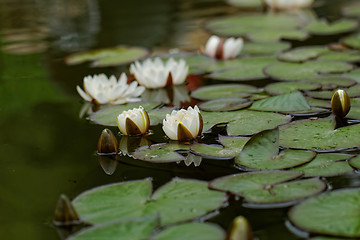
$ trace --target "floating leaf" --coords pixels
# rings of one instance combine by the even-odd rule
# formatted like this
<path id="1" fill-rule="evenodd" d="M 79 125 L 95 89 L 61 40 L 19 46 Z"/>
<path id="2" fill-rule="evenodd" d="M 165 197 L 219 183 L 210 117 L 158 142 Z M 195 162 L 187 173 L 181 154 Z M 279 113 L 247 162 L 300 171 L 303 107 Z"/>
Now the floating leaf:
<path id="1" fill-rule="evenodd" d="M 343 75 L 339 76 L 326 75 L 328 76 L 321 76 L 310 78 L 303 81 L 321 84 L 323 90 L 332 90 L 336 89 L 340 87 L 342 88 L 351 86 L 355 84 L 355 81 L 348 77 L 344 77 Z"/>
<path id="2" fill-rule="evenodd" d="M 343 44 L 344 44 L 349 47 L 359 50 L 360 50 L 360 35 L 359 33 L 354 35 L 344 38 L 346 39 L 343 39 Z"/>
<path id="3" fill-rule="evenodd" d="M 323 20 L 317 21 L 311 23 L 305 27 L 306 30 L 313 35 L 332 35 L 344 33 L 349 32 L 355 30 L 358 26 L 358 25 L 357 21 L 348 19 L 342 19 L 337 21 L 330 24 L 327 21 Z"/>
<path id="4" fill-rule="evenodd" d="M 301 41 L 307 39 L 309 35 L 306 31 L 299 29 L 269 29 L 264 29 L 261 31 L 248 33 L 246 36 L 249 40 L 256 42 L 274 42 L 279 41 L 282 39 L 296 40 Z"/>
<path id="5" fill-rule="evenodd" d="M 323 234 L 342 237 L 360 237 L 360 210 L 359 212 L 360 204 L 360 189 L 357 188 L 353 189 L 344 189 L 325 193 L 305 200 L 291 209 L 289 213 L 290 221 L 298 227 L 312 233 Z"/>
<path id="6" fill-rule="evenodd" d="M 199 217 L 222 206 L 226 199 L 225 195 L 218 192 L 209 190 L 206 182 L 195 180 L 189 180 L 174 178 L 173 180 L 159 188 L 152 195 L 152 184 L 150 179 L 135 181 L 131 181 L 107 185 L 92 189 L 81 194 L 73 201 L 74 205 L 82 220 L 92 223 L 102 223 L 117 220 L 138 217 L 152 216 L 159 213 L 161 225 L 166 225 Z"/>
<path id="7" fill-rule="evenodd" d="M 282 61 L 291 62 L 304 62 L 308 60 L 317 58 L 321 54 L 329 51 L 328 48 L 321 46 L 308 46 L 306 47 L 299 47 L 278 55 L 278 59 Z"/>
<path id="8" fill-rule="evenodd" d="M 331 108 L 331 104 L 330 101 L 323 100 L 311 98 L 310 97 L 306 97 L 306 100 L 308 103 L 312 108 L 315 107 L 326 108 L 330 109 Z"/>
<path id="9" fill-rule="evenodd" d="M 339 52 L 330 52 L 323 54 L 317 58 L 319 59 L 317 60 L 330 61 L 335 61 L 354 62 L 359 62 L 360 60 L 360 53 L 357 51 L 341 51 Z"/>
<path id="10" fill-rule="evenodd" d="M 78 232 L 74 235 L 67 239 L 70 240 L 91 240 L 96 239 L 117 240 L 121 238 L 123 240 L 140 240 L 148 238 L 152 233 L 157 226 L 158 225 L 158 221 L 157 217 L 151 216 L 150 217 L 130 219 L 101 224 L 86 228 Z"/>
<path id="11" fill-rule="evenodd" d="M 221 84 L 219 85 L 212 85 L 199 88 L 192 92 L 191 95 L 194 98 L 202 100 L 210 100 L 229 97 L 241 97 L 239 98 L 251 96 L 250 95 L 250 93 L 257 91 L 256 87 L 250 86 L 252 85 L 236 84 Z"/>
<path id="12" fill-rule="evenodd" d="M 359 2 L 352 2 L 352 3 L 345 5 L 342 9 L 342 13 L 344 16 L 351 17 L 360 17 L 360 6 Z"/>
<path id="13" fill-rule="evenodd" d="M 331 153 L 324 154 L 319 154 L 310 162 L 302 166 L 290 170 L 304 173 L 304 177 L 312 177 L 316 176 L 327 177 L 341 175 L 353 171 L 353 170 L 346 161 L 341 161 L 353 156 L 349 154 Z"/>
<path id="14" fill-rule="evenodd" d="M 227 3 L 233 6 L 243 8 L 259 8 L 263 6 L 262 0 L 226 0 Z"/>
<path id="15" fill-rule="evenodd" d="M 221 99 L 216 99 L 204 102 L 198 105 L 198 106 L 201 110 L 208 111 L 220 112 L 227 111 L 232 111 L 241 109 L 249 107 L 252 103 L 254 101 L 248 100 L 250 99 L 238 98 L 219 98 Z"/>
<path id="16" fill-rule="evenodd" d="M 360 83 L 360 69 L 355 69 L 357 70 L 354 70 L 348 73 L 343 74 L 342 76 L 352 79 L 358 83 Z"/>
<path id="17" fill-rule="evenodd" d="M 360 155 L 357 155 L 357 156 L 349 160 L 349 163 L 353 168 L 360 169 Z"/>
<path id="18" fill-rule="evenodd" d="M 263 170 L 285 169 L 300 165 L 306 163 L 310 161 L 314 158 L 316 154 L 311 151 L 296 150 L 288 149 L 279 152 L 279 129 L 274 129 L 272 130 L 267 130 L 259 133 L 251 137 L 249 141 L 245 145 L 239 155 L 235 158 L 235 163 L 241 166 L 252 169 Z"/>
<path id="19" fill-rule="evenodd" d="M 140 103 L 130 103 L 123 105 L 114 105 L 108 106 L 90 115 L 89 118 L 91 121 L 101 125 L 108 126 L 117 126 L 117 121 L 116 119 L 119 114 L 130 109 L 137 108 L 142 105 L 146 111 L 150 112 L 151 109 L 154 108 L 160 104 L 158 103 L 153 103 L 149 102 L 145 103 L 146 102 L 142 102 Z M 151 125 L 154 125 L 159 124 L 158 123 L 150 118 Z"/>
<path id="20" fill-rule="evenodd" d="M 311 97 L 315 98 L 324 99 L 331 99 L 334 93 L 333 89 L 332 91 L 307 91 L 306 94 Z M 358 84 L 346 89 L 344 89 L 350 97 L 360 97 L 360 84 Z"/>
<path id="21" fill-rule="evenodd" d="M 278 61 L 273 57 L 250 57 L 246 58 L 236 59 L 224 61 L 219 61 L 214 64 L 206 66 L 205 71 L 213 71 L 213 73 L 209 74 L 208 77 L 215 80 L 238 81 L 243 81 L 256 80 L 266 78 L 262 70 L 268 65 Z"/>
<path id="22" fill-rule="evenodd" d="M 252 172 L 233 175 L 218 178 L 212 181 L 209 186 L 213 189 L 231 193 L 243 197 L 247 203 L 260 204 L 265 204 L 262 206 L 257 206 L 262 208 L 266 207 L 271 208 L 276 206 L 279 207 L 283 207 L 291 205 L 297 200 L 314 195 L 326 189 L 326 184 L 322 181 L 316 178 L 303 180 L 291 181 L 301 176 L 300 173 L 285 171 L 262 171 L 258 172 Z"/>
<path id="23" fill-rule="evenodd" d="M 191 147 L 191 151 L 205 158 L 214 159 L 231 159 L 233 158 L 240 153 L 242 149 L 245 144 L 249 139 L 248 137 L 236 137 L 220 136 L 219 139 L 223 146 L 216 145 L 198 144 L 193 144 Z"/>
<path id="24" fill-rule="evenodd" d="M 318 61 L 308 61 L 303 63 L 294 63 L 280 62 L 274 63 L 265 68 L 265 73 L 271 77 L 278 80 L 292 81 L 297 80 L 305 79 L 317 76 L 321 73 L 340 73 L 344 72 L 349 71 L 354 67 L 347 63 L 340 62 Z"/>
<path id="25" fill-rule="evenodd" d="M 114 66 L 131 63 L 136 60 L 143 58 L 148 55 L 148 50 L 144 48 L 140 47 L 129 47 L 119 46 L 121 47 L 107 48 L 87 51 L 87 52 L 78 53 L 68 56 L 64 61 L 69 65 L 73 65 L 82 63 L 92 61 L 92 66 L 97 67 Z"/>
<path id="26" fill-rule="evenodd" d="M 245 46 L 241 52 L 241 55 L 272 55 L 281 52 L 290 48 L 291 47 L 290 43 L 284 42 L 277 42 L 263 43 L 249 42 L 243 45 Z"/>
<path id="27" fill-rule="evenodd" d="M 185 160 L 185 157 L 174 151 L 179 150 L 188 150 L 189 146 L 181 144 L 173 144 L 159 143 L 161 144 L 156 144 L 149 146 L 144 146 L 137 149 L 133 154 L 135 158 L 146 161 L 155 162 L 175 162 Z"/>
<path id="28" fill-rule="evenodd" d="M 308 110 L 311 108 L 310 107 L 300 92 L 296 92 L 294 93 L 289 93 L 271 97 L 256 101 L 255 101 L 249 109 L 254 110 L 264 111 L 285 112 L 294 112 L 299 111 Z"/>
<path id="29" fill-rule="evenodd" d="M 289 93 L 296 92 L 299 90 L 315 90 L 321 88 L 321 85 L 317 83 L 302 82 L 298 81 L 299 82 L 281 82 L 270 84 L 265 87 L 265 91 L 273 95 L 277 95 Z"/>
<path id="30" fill-rule="evenodd" d="M 350 111 L 346 116 L 346 118 L 353 119 L 355 119 L 360 120 L 360 107 L 358 106 L 351 106 Z"/>
<path id="31" fill-rule="evenodd" d="M 308 240 L 350 240 L 347 238 L 338 238 L 326 237 L 318 236 L 320 237 L 315 237 Z"/>
<path id="32" fill-rule="evenodd" d="M 309 149 L 319 151 L 337 151 L 343 149 L 354 148 L 360 146 L 360 138 L 358 137 L 360 133 L 360 124 L 358 124 L 342 127 L 334 130 L 334 123 L 332 118 L 326 118 L 324 119 L 296 121 L 285 125 L 280 126 L 280 145 L 285 147 L 301 149 Z"/>

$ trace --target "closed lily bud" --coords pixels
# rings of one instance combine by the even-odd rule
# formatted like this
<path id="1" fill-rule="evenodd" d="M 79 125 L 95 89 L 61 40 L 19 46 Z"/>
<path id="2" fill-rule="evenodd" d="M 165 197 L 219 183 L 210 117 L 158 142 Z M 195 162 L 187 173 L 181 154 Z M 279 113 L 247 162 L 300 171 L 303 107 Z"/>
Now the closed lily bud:
<path id="1" fill-rule="evenodd" d="M 254 239 L 250 225 L 246 218 L 242 216 L 237 216 L 233 221 L 227 233 L 226 240 L 252 240 Z"/>
<path id="2" fill-rule="evenodd" d="M 131 110 L 125 111 L 118 115 L 117 120 L 118 127 L 122 134 L 131 136 L 140 135 L 146 133 L 149 127 L 150 123 L 149 117 L 147 113 L 141 105 L 139 108 L 135 108 Z"/>
<path id="3" fill-rule="evenodd" d="M 112 131 L 108 129 L 104 129 L 101 134 L 98 143 L 98 153 L 103 154 L 114 154 L 118 152 L 118 143 L 116 138 L 112 132 Z"/>
<path id="4" fill-rule="evenodd" d="M 165 119 L 163 121 L 163 129 L 165 133 L 170 139 L 175 140 L 184 140 L 193 139 L 200 135 L 202 131 L 203 123 L 202 117 L 199 109 L 196 105 L 194 108 L 190 107 L 186 110 L 182 109 L 178 111 L 173 110 L 171 114 L 167 114 Z"/>
<path id="5" fill-rule="evenodd" d="M 69 199 L 63 194 L 61 194 L 59 198 L 56 206 L 55 211 L 53 222 L 54 226 L 66 226 L 78 224 L 80 223 L 80 219 L 74 207 Z"/>
<path id="6" fill-rule="evenodd" d="M 226 39 L 222 39 L 217 36 L 213 35 L 208 40 L 205 46 L 205 48 L 204 53 L 209 56 L 213 58 L 226 60 L 235 58 L 241 51 L 243 47 L 243 39 L 241 38 L 233 38 L 233 37 Z"/>
<path id="7" fill-rule="evenodd" d="M 350 103 L 350 99 L 346 91 L 339 89 L 333 94 L 331 102 L 331 106 L 333 114 L 338 117 L 343 118 L 346 116 L 349 111 L 351 106 Z"/>

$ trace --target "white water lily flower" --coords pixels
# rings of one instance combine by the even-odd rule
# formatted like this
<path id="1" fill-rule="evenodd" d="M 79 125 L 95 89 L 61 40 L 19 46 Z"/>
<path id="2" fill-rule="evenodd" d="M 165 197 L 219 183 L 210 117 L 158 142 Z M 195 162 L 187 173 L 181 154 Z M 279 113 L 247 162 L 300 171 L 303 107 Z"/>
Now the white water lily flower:
<path id="1" fill-rule="evenodd" d="M 131 64 L 130 68 L 130 72 L 134 75 L 139 84 L 147 88 L 151 88 L 152 89 L 156 88 L 160 88 L 171 85 L 179 85 L 183 83 L 186 79 L 188 72 L 189 68 L 184 59 L 180 59 L 179 61 L 175 61 L 172 57 L 165 63 L 158 57 L 153 60 L 151 59 L 147 59 L 141 63 L 137 61 Z"/>
<path id="2" fill-rule="evenodd" d="M 170 139 L 175 140 L 182 140 L 193 139 L 200 135 L 202 131 L 203 121 L 199 109 L 196 105 L 194 108 L 190 107 L 189 106 L 187 110 L 183 109 L 177 111 L 173 110 L 171 114 L 167 114 L 165 119 L 163 121 L 163 129 L 165 133 Z"/>
<path id="3" fill-rule="evenodd" d="M 243 39 L 241 38 L 234 38 L 232 37 L 225 40 L 225 41 L 217 36 L 213 35 L 208 40 L 205 47 L 205 54 L 213 58 L 219 59 L 223 59 L 225 60 L 235 58 L 241 51 L 243 47 Z"/>
<path id="4" fill-rule="evenodd" d="M 131 136 L 143 134 L 148 130 L 150 123 L 149 117 L 147 113 L 141 105 L 139 108 L 135 108 L 131 110 L 125 111 L 124 111 L 120 114 L 117 117 L 117 121 L 118 127 L 122 134 Z"/>
<path id="5" fill-rule="evenodd" d="M 109 78 L 104 74 L 97 75 L 84 77 L 83 83 L 84 87 L 83 91 L 80 86 L 77 86 L 77 90 L 80 95 L 84 100 L 97 104 L 123 104 L 127 102 L 136 102 L 142 100 L 137 97 L 142 94 L 145 88 L 137 85 L 139 84 L 135 81 L 128 85 L 127 82 L 127 77 L 125 73 L 122 73 L 118 81 L 114 75 Z"/>
<path id="6" fill-rule="evenodd" d="M 309 7 L 313 2 L 313 0 L 265 0 L 265 2 L 271 9 L 278 10 L 292 10 Z"/>

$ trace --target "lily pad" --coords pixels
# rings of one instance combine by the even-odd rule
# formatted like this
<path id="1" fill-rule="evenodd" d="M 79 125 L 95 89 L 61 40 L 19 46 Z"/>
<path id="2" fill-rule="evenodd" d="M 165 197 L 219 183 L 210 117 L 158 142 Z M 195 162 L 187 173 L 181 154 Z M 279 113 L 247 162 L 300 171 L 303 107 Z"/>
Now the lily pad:
<path id="1" fill-rule="evenodd" d="M 89 116 L 89 120 L 98 124 L 106 126 L 117 126 L 117 122 L 116 119 L 119 114 L 130 109 L 137 108 L 142 105 L 146 111 L 150 112 L 150 110 L 158 106 L 159 104 L 160 103 L 142 102 L 140 103 L 131 103 L 123 105 L 118 105 L 108 106 L 98 111 L 93 113 Z M 158 125 L 157 118 L 155 122 L 150 117 L 150 124 L 153 125 Z"/>
<path id="2" fill-rule="evenodd" d="M 255 101 L 249 109 L 254 110 L 264 111 L 285 112 L 294 112 L 299 111 L 308 110 L 311 108 L 310 107 L 306 101 L 306 100 L 300 92 L 295 92 L 293 93 L 289 93 L 271 97 L 256 101 Z"/>
<path id="3" fill-rule="evenodd" d="M 360 16 L 360 3 L 358 2 L 352 2 L 352 3 L 345 5 L 342 9 L 342 13 L 344 16 L 351 17 L 355 17 L 359 18 Z"/>
<path id="4" fill-rule="evenodd" d="M 344 38 L 342 42 L 347 46 L 351 48 L 353 48 L 359 50 L 360 50 L 360 35 L 358 32 L 357 34 Z"/>
<path id="5" fill-rule="evenodd" d="M 357 51 L 340 51 L 336 52 L 332 51 L 332 52 L 325 53 L 318 57 L 318 60 L 329 61 L 335 61 L 352 62 L 359 62 L 360 60 L 360 53 Z"/>
<path id="6" fill-rule="evenodd" d="M 306 97 L 306 100 L 308 103 L 312 108 L 315 107 L 326 108 L 330 109 L 331 108 L 331 104 L 330 101 L 318 99 L 310 98 L 311 97 Z"/>
<path id="7" fill-rule="evenodd" d="M 291 62 L 304 62 L 308 60 L 317 58 L 320 54 L 324 53 L 329 51 L 328 48 L 321 46 L 309 46 L 305 47 L 299 47 L 278 55 L 278 59 L 282 61 Z"/>
<path id="8" fill-rule="evenodd" d="M 280 145 L 285 147 L 301 149 L 306 149 L 318 151 L 336 151 L 344 149 L 354 148 L 360 146 L 360 138 L 358 137 L 360 133 L 360 124 L 358 124 L 342 127 L 334 130 L 334 120 L 331 118 L 323 118 L 325 119 L 307 120 L 296 121 L 285 125 L 280 126 Z"/>
<path id="9" fill-rule="evenodd" d="M 311 97 L 315 98 L 324 99 L 331 99 L 334 93 L 333 89 L 332 91 L 307 91 L 306 94 Z M 360 84 L 358 84 L 346 89 L 344 89 L 350 97 L 360 97 Z"/>
<path id="10" fill-rule="evenodd" d="M 148 217 L 123 220 L 102 224 L 99 224 L 92 227 L 86 228 L 78 232 L 74 235 L 67 239 L 69 240 L 85 240 L 98 239 L 115 240 L 119 239 L 130 240 L 140 240 L 148 238 L 154 230 L 158 225 L 158 219 L 154 216 Z"/>
<path id="11" fill-rule="evenodd" d="M 304 81 L 309 82 L 321 84 L 322 88 L 322 90 L 332 90 L 336 89 L 340 87 L 342 88 L 345 87 L 349 87 L 355 84 L 356 82 L 350 78 L 348 77 L 344 77 L 343 75 L 339 76 L 336 76 L 329 75 L 325 76 L 320 76 L 307 79 Z"/>
<path id="12" fill-rule="evenodd" d="M 298 81 L 299 82 L 281 82 L 270 84 L 265 87 L 265 91 L 272 95 L 277 95 L 289 93 L 296 92 L 299 90 L 313 90 L 320 89 L 321 87 L 321 85 L 317 83 L 302 82 Z"/>
<path id="13" fill-rule="evenodd" d="M 280 62 L 274 63 L 270 65 L 264 69 L 265 73 L 271 77 L 278 80 L 292 81 L 305 79 L 317 76 L 320 74 L 331 73 L 340 73 L 344 72 L 349 71 L 354 67 L 347 63 L 342 62 L 320 61 L 308 61 L 303 63 L 296 63 Z"/>
<path id="14" fill-rule="evenodd" d="M 290 221 L 298 227 L 312 233 L 323 234 L 341 237 L 360 237 L 360 227 L 359 229 L 360 221 L 360 189 L 357 188 L 353 189 L 344 189 L 325 193 L 315 197 L 307 199 L 294 207 L 289 212 Z"/>
<path id="15" fill-rule="evenodd" d="M 262 70 L 268 65 L 278 61 L 274 57 L 268 56 L 270 57 L 252 57 L 223 61 L 219 61 L 211 65 L 207 65 L 205 70 L 214 72 L 206 76 L 214 80 L 237 81 L 243 81 L 256 80 L 266 78 Z"/>
<path id="16" fill-rule="evenodd" d="M 357 70 L 354 70 L 348 73 L 343 74 L 342 76 L 352 79 L 358 83 L 360 83 L 360 69 L 355 69 Z"/>
<path id="17" fill-rule="evenodd" d="M 310 162 L 302 166 L 290 170 L 304 173 L 304 177 L 311 177 L 318 176 L 325 177 L 336 176 L 344 174 L 353 170 L 345 160 L 354 156 L 349 154 L 331 153 L 327 153 L 325 154 L 319 154 Z"/>
<path id="18" fill-rule="evenodd" d="M 218 145 L 198 144 L 193 144 L 191 147 L 191 151 L 205 158 L 214 159 L 231 159 L 233 158 L 240 153 L 242 149 L 245 144 L 249 139 L 248 137 L 236 137 L 220 136 L 219 139 L 223 146 Z"/>
<path id="19" fill-rule="evenodd" d="M 263 5 L 262 0 L 226 0 L 227 3 L 233 6 L 241 8 L 258 8 L 263 7 Z"/>
<path id="20" fill-rule="evenodd" d="M 180 150 L 188 150 L 189 146 L 188 145 L 178 144 L 172 143 L 174 144 L 161 143 L 160 144 L 156 144 L 149 146 L 144 146 L 137 149 L 133 154 L 135 158 L 145 161 L 156 162 L 160 163 L 163 162 L 175 162 L 185 160 L 185 157 L 175 151 Z"/>
<path id="21" fill-rule="evenodd" d="M 253 42 L 249 42 L 245 44 L 244 43 L 244 47 L 241 53 L 241 55 L 273 55 L 288 49 L 291 47 L 291 44 L 287 42 L 275 42 L 265 43 Z"/>
<path id="22" fill-rule="evenodd" d="M 216 99 L 208 101 L 205 102 L 198 105 L 198 106 L 201 110 L 208 111 L 219 112 L 228 111 L 232 111 L 241 109 L 249 107 L 252 103 L 253 101 L 243 98 L 219 98 L 221 99 Z"/>
<path id="23" fill-rule="evenodd" d="M 197 89 L 190 94 L 194 98 L 202 100 L 210 100 L 222 98 L 233 97 L 237 97 L 241 98 L 243 97 L 247 97 L 251 95 L 250 93 L 257 91 L 256 87 L 250 86 L 252 85 L 236 84 L 222 84 L 218 85 L 214 85 L 202 87 Z"/>
<path id="24" fill-rule="evenodd" d="M 283 39 L 294 40 L 303 41 L 301 40 L 306 40 L 309 36 L 309 34 L 305 31 L 301 29 L 283 29 L 278 30 L 274 29 L 264 29 L 261 31 L 248 33 L 246 36 L 249 40 L 256 42 L 274 42 L 279 41 Z"/>
<path id="25" fill-rule="evenodd" d="M 263 208 L 284 207 L 294 204 L 298 200 L 314 195 L 326 189 L 326 184 L 322 181 L 316 178 L 303 180 L 291 181 L 301 176 L 301 173 L 298 173 L 286 171 L 260 171 L 258 172 L 252 172 L 233 175 L 218 178 L 210 182 L 209 186 L 213 189 L 226 192 L 229 192 L 235 195 L 243 197 L 246 203 L 259 204 L 257 207 Z"/>
<path id="26" fill-rule="evenodd" d="M 346 118 L 353 119 L 355 119 L 360 120 L 360 107 L 358 106 L 351 106 L 350 111 L 347 115 Z"/>
<path id="27" fill-rule="evenodd" d="M 311 151 L 296 150 L 288 149 L 279 152 L 279 129 L 274 129 L 272 130 L 268 130 L 258 133 L 250 138 L 250 139 L 245 145 L 239 155 L 235 158 L 235 163 L 242 167 L 259 170 L 266 170 L 285 169 L 300 165 L 306 163 L 310 161 L 315 157 L 316 153 Z"/>
<path id="28" fill-rule="evenodd" d="M 107 48 L 87 51 L 87 52 L 78 53 L 68 56 L 64 61 L 69 65 L 73 65 L 91 61 L 93 67 L 97 67 L 116 66 L 130 63 L 136 60 L 143 58 L 148 55 L 149 51 L 142 47 L 131 47 L 119 46 L 121 47 Z"/>
<path id="29" fill-rule="evenodd" d="M 96 224 L 118 220 L 139 217 L 151 216 L 158 214 L 160 218 L 161 225 L 167 225 L 191 219 L 202 216 L 222 206 L 226 199 L 225 194 L 209 190 L 206 182 L 195 180 L 189 180 L 174 178 L 173 180 L 159 188 L 152 195 L 152 184 L 150 179 L 135 181 L 131 181 L 107 185 L 95 188 L 80 194 L 77 198 L 72 201 L 81 219 L 87 222 Z"/>
<path id="30" fill-rule="evenodd" d="M 353 168 L 360 169 L 360 155 L 357 155 L 357 156 L 349 160 L 349 163 Z"/>
<path id="31" fill-rule="evenodd" d="M 349 19 L 342 19 L 332 23 L 328 23 L 326 20 L 322 20 L 315 22 L 310 23 L 310 24 L 305 27 L 306 30 L 313 35 L 332 35 L 344 33 L 353 31 L 354 30 L 358 27 L 358 25 L 357 21 Z"/>

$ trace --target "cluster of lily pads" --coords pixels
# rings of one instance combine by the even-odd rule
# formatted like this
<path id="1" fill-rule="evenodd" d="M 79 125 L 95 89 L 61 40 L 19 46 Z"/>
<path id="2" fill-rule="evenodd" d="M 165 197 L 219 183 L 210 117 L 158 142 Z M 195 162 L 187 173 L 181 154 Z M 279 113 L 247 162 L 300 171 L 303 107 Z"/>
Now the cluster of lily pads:
<path id="1" fill-rule="evenodd" d="M 69 56 L 66 60 L 69 65 L 93 60 L 93 66 L 112 66 L 132 62 L 128 77 L 123 72 L 118 82 L 114 76 L 109 79 L 103 75 L 84 77 L 84 90 L 78 87 L 79 94 L 87 101 L 97 104 L 110 103 L 89 114 L 88 119 L 94 123 L 109 127 L 118 126 L 121 133 L 120 145 L 114 134 L 108 129 L 104 130 L 99 140 L 98 151 L 101 157 L 125 155 L 133 157 L 135 161 L 144 161 L 156 164 L 175 162 L 198 167 L 207 159 L 230 162 L 240 173 L 214 179 L 210 182 L 176 178 L 153 192 L 151 179 L 124 182 L 99 187 L 80 194 L 71 204 L 81 220 L 91 226 L 68 238 L 73 240 L 98 238 L 117 239 L 119 235 L 124 239 L 225 239 L 225 233 L 219 226 L 203 222 L 227 205 L 229 195 L 240 197 L 238 203 L 247 208 L 280 208 L 292 206 L 288 213 L 289 223 L 302 230 L 319 236 L 311 239 L 333 239 L 321 236 L 360 238 L 360 187 L 332 190 L 325 178 L 347 174 L 358 174 L 360 167 L 359 149 L 360 145 L 360 71 L 357 66 L 360 61 L 360 33 L 353 33 L 358 27 L 360 15 L 360 4 L 355 3 L 342 9 L 343 19 L 330 23 L 317 17 L 311 10 L 301 11 L 295 8 L 311 6 L 312 1 L 289 1 L 272 0 L 260 1 L 228 0 L 227 2 L 241 8 L 263 8 L 264 1 L 273 11 L 262 13 L 258 12 L 212 19 L 205 24 L 207 30 L 220 36 L 212 36 L 200 52 L 172 53 L 150 56 L 142 62 L 137 60 L 149 55 L 146 49 L 135 47 L 122 47 L 98 50 Z M 293 41 L 303 41 L 314 36 L 333 36 L 338 41 L 325 45 L 314 45 L 291 48 Z M 204 81 L 211 81 L 216 84 L 203 86 L 191 91 L 190 96 L 183 84 L 186 79 L 191 85 L 191 79 L 188 74 Z M 246 221 L 238 226 L 235 221 L 227 236 L 242 233 L 248 239 L 253 239 Z M 170 98 L 156 98 L 159 90 L 183 94 L 171 103 Z M 162 135 L 161 129 L 156 126 L 163 123 L 163 131 L 168 137 L 160 141 L 153 141 L 149 129 Z M 173 107 L 190 105 L 190 97 L 198 106 L 178 110 Z M 129 84 L 130 75 L 136 80 Z"/>

